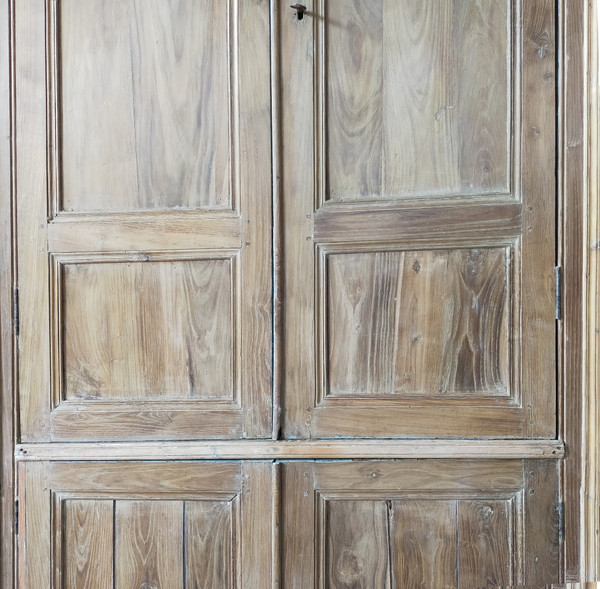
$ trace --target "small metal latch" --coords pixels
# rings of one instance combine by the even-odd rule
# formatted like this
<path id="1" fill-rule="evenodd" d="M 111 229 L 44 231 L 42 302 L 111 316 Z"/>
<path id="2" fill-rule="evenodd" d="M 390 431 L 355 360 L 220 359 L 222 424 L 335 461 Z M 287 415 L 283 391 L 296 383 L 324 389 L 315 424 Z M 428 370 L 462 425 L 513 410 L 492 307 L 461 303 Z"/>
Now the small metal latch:
<path id="1" fill-rule="evenodd" d="M 306 13 L 307 7 L 304 5 L 300 4 L 296 3 L 297 4 L 292 4 L 290 7 L 295 10 L 296 10 L 298 20 L 303 20 L 304 16 L 305 11 Z"/>

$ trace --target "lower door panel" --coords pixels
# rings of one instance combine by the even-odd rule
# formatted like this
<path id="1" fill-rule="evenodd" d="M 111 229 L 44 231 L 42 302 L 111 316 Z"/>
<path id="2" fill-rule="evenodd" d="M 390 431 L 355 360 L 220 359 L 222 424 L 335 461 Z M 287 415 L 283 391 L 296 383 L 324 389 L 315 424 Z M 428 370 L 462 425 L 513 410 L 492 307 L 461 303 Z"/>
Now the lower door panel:
<path id="1" fill-rule="evenodd" d="M 19 465 L 20 524 L 18 550 L 18 585 L 20 589 L 49 588 L 72 589 L 191 588 L 232 588 L 268 587 L 271 583 L 271 495 L 272 463 L 217 463 L 195 462 L 165 463 L 140 462 L 100 463 L 34 462 Z"/>
<path id="2" fill-rule="evenodd" d="M 556 461 L 510 460 L 501 461 L 407 460 L 398 462 L 366 461 L 339 463 L 290 463 L 283 465 L 283 540 L 282 567 L 285 589 L 368 588 L 374 589 L 453 588 L 468 589 L 558 581 L 559 537 L 558 469 Z"/>

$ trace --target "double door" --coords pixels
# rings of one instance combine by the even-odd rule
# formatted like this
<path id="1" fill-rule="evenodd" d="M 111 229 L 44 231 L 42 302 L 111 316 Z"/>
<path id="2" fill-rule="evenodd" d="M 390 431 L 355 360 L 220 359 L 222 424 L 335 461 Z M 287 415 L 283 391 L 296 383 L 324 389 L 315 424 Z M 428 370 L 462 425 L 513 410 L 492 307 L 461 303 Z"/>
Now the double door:
<path id="1" fill-rule="evenodd" d="M 303 8 L 266 0 L 18 0 L 13 6 L 15 121 L 15 245 L 18 294 L 18 584 L 22 588 L 145 587 L 475 587 L 558 581 L 561 530 L 557 433 L 555 292 L 556 6 L 551 0 L 426 0 L 312 0 Z"/>

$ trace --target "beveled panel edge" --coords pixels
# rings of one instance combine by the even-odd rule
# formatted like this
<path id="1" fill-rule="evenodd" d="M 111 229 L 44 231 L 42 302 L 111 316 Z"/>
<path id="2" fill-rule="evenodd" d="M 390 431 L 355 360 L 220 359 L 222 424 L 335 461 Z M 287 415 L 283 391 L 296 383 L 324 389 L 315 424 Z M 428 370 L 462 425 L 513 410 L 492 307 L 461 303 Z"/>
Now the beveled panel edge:
<path id="1" fill-rule="evenodd" d="M 59 0 L 45 0 L 46 4 L 45 18 L 46 24 L 46 74 L 47 134 L 46 162 L 47 170 L 47 209 L 48 219 L 52 220 L 61 214 L 71 214 L 61 211 L 62 176 L 61 171 L 62 149 L 60 133 L 60 101 L 59 82 L 60 56 L 59 21 Z M 238 36 L 238 0 L 225 0 L 227 4 L 227 37 L 229 72 L 228 88 L 229 100 L 229 121 L 230 183 L 229 206 L 212 208 L 185 208 L 185 212 L 224 213 L 239 213 L 241 201 L 240 172 L 240 153 L 239 120 L 240 116 L 238 58 L 239 49 Z M 143 209 L 141 213 L 163 212 L 177 209 Z M 122 214 L 118 212 L 105 214 Z"/>
<path id="2" fill-rule="evenodd" d="M 241 351 L 240 347 L 241 331 L 241 310 L 239 302 L 241 265 L 239 250 L 194 250 L 179 252 L 164 251 L 156 252 L 137 252 L 133 251 L 102 253 L 88 252 L 90 253 L 49 254 L 50 282 L 50 353 L 51 411 L 55 411 L 59 406 L 77 413 L 87 410 L 90 404 L 90 411 L 101 409 L 126 412 L 131 402 L 99 400 L 89 404 L 82 401 L 69 401 L 63 397 L 64 390 L 63 341 L 63 329 L 62 310 L 64 303 L 63 266 L 69 264 L 91 264 L 135 262 L 139 263 L 226 260 L 230 260 L 230 275 L 233 355 L 232 362 L 232 401 L 218 400 L 200 400 L 196 403 L 187 400 L 167 398 L 162 404 L 159 399 L 150 399 L 137 402 L 136 406 L 142 405 L 149 411 L 165 411 L 169 408 L 177 410 L 184 410 L 192 407 L 197 411 L 205 406 L 209 410 L 241 410 Z"/>
<path id="3" fill-rule="evenodd" d="M 521 201 L 520 179 L 521 175 L 521 152 L 520 143 L 515 138 L 519 137 L 521 130 L 523 53 L 521 28 L 522 16 L 522 0 L 507 0 L 508 12 L 506 24 L 507 28 L 507 152 L 507 191 L 497 192 L 492 191 L 469 195 L 440 193 L 432 197 L 449 204 L 464 201 L 469 202 L 496 197 L 495 202 L 507 199 L 512 203 Z M 418 193 L 412 193 L 403 198 L 393 198 L 382 196 L 382 198 L 363 201 L 359 199 L 351 199 L 334 202 L 327 200 L 327 174 L 325 158 L 326 146 L 326 75 L 327 69 L 325 0 L 314 0 L 320 17 L 314 19 L 314 48 L 317 56 L 314 60 L 314 83 L 313 92 L 315 97 L 314 120 L 314 149 L 315 173 L 314 208 L 316 212 L 333 205 L 352 206 L 387 204 L 401 204 L 405 202 L 425 201 L 433 195 L 419 197 Z"/>
<path id="4" fill-rule="evenodd" d="M 518 459 L 559 459 L 565 456 L 565 447 L 563 442 L 555 440 L 451 440 L 378 439 L 374 440 L 325 440 L 295 441 L 247 440 L 196 442 L 185 441 L 177 442 L 152 442 L 28 443 L 16 445 L 14 458 L 19 461 L 109 461 L 216 460 L 332 460 L 363 459 L 367 460 L 408 459 L 478 459 L 495 460 Z"/>
<path id="5" fill-rule="evenodd" d="M 335 407 L 420 406 L 456 406 L 474 404 L 487 407 L 522 407 L 522 392 L 520 357 L 521 324 L 520 317 L 521 282 L 520 261 L 521 240 L 517 238 L 511 240 L 500 240 L 496 243 L 471 241 L 466 243 L 441 242 L 428 245 L 421 243 L 378 244 L 374 242 L 369 244 L 316 244 L 315 249 L 316 299 L 316 340 L 315 344 L 317 352 L 316 373 L 316 393 L 315 406 L 331 408 Z M 506 256 L 506 308 L 508 328 L 508 364 L 507 368 L 508 390 L 503 395 L 465 394 L 450 394 L 442 396 L 410 394 L 393 396 L 352 397 L 341 395 L 328 395 L 326 391 L 327 365 L 327 281 L 327 257 L 332 254 L 375 253 L 385 251 L 396 251 L 409 252 L 420 251 L 476 249 L 504 249 Z"/>

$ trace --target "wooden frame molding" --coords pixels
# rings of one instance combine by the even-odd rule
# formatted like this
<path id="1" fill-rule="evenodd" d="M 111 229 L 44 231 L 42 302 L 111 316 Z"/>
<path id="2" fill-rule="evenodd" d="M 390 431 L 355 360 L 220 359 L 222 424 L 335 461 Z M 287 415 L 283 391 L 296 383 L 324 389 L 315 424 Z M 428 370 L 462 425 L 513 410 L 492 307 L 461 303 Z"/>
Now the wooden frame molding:
<path id="1" fill-rule="evenodd" d="M 589 581 L 600 579 L 600 453 L 598 447 L 600 440 L 600 296 L 600 4 L 599 0 L 591 0 L 589 7 L 589 34 L 588 125 L 588 229 L 587 338 L 587 390 L 585 396 L 585 418 L 582 423 L 584 454 L 584 475 L 582 531 L 585 550 L 582 551 L 582 565 L 585 579 Z"/>

